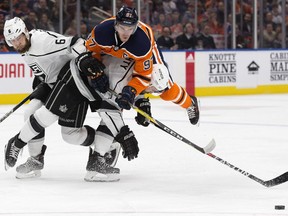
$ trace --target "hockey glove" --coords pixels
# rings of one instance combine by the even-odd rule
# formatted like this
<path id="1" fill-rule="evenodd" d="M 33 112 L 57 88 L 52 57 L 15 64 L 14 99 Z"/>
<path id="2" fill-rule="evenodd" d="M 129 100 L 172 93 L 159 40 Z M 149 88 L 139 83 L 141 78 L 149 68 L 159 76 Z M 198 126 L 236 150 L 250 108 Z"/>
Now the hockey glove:
<path id="1" fill-rule="evenodd" d="M 91 86 L 95 89 L 103 93 L 107 92 L 109 88 L 109 80 L 107 76 L 103 73 L 99 74 L 96 78 L 96 75 L 95 77 L 91 77 Z"/>
<path id="2" fill-rule="evenodd" d="M 131 108 L 131 104 L 135 103 L 134 102 L 135 97 L 136 93 L 136 89 L 130 86 L 126 86 L 122 89 L 122 93 L 120 93 L 118 98 L 115 100 L 117 104 L 118 104 L 120 108 L 128 110 L 132 109 Z"/>
<path id="3" fill-rule="evenodd" d="M 116 135 L 115 140 L 120 143 L 123 151 L 122 153 L 123 157 L 128 159 L 128 161 L 132 160 L 138 157 L 139 148 L 138 147 L 138 142 L 135 137 L 133 133 L 129 128 L 127 125 L 121 128 L 119 133 Z"/>
<path id="4" fill-rule="evenodd" d="M 147 113 L 147 114 L 151 116 L 151 105 L 149 99 L 150 98 L 141 98 L 137 100 L 136 99 L 135 106 L 136 106 L 140 109 Z M 146 127 L 149 125 L 150 121 L 142 115 L 139 113 L 137 113 L 137 117 L 136 115 L 135 119 L 138 124 L 143 126 Z"/>
<path id="5" fill-rule="evenodd" d="M 80 54 L 76 59 L 76 64 L 78 68 L 81 72 L 87 76 L 98 76 L 99 73 L 102 74 L 105 68 L 105 65 L 97 59 L 93 57 L 91 52 L 87 52 Z"/>

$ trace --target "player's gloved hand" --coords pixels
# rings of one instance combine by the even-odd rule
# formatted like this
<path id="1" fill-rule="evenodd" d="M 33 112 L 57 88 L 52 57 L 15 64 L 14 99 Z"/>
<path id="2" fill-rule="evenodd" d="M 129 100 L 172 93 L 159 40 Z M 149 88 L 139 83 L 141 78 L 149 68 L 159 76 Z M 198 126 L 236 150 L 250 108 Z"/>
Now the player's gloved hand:
<path id="1" fill-rule="evenodd" d="M 122 153 L 123 157 L 128 159 L 128 161 L 132 160 L 138 157 L 139 150 L 138 146 L 138 142 L 135 137 L 133 132 L 131 131 L 127 125 L 121 128 L 119 133 L 116 135 L 115 140 L 120 143 L 121 146 L 123 151 Z"/>
<path id="2" fill-rule="evenodd" d="M 149 99 L 150 98 L 141 98 L 135 101 L 135 106 L 136 106 L 140 109 L 147 113 L 147 114 L 151 116 L 151 105 Z M 135 119 L 138 124 L 143 126 L 146 127 L 150 124 L 150 121 L 142 115 L 139 113 L 137 113 L 137 117 L 136 115 Z"/>
<path id="3" fill-rule="evenodd" d="M 103 93 L 107 92 L 109 88 L 109 80 L 107 76 L 103 73 L 99 74 L 98 76 L 90 77 L 91 79 L 91 86 L 95 89 Z"/>
<path id="4" fill-rule="evenodd" d="M 135 97 L 136 93 L 136 89 L 130 86 L 125 86 L 122 90 L 122 91 L 119 95 L 119 97 L 115 99 L 116 103 L 120 106 L 118 107 L 129 110 L 131 109 L 131 104 L 135 103 L 134 102 Z"/>
<path id="5" fill-rule="evenodd" d="M 102 62 L 97 59 L 93 57 L 91 52 L 84 52 L 86 53 L 81 53 L 75 60 L 77 66 L 80 71 L 87 76 L 96 76 L 100 73 L 103 73 L 105 66 Z"/>

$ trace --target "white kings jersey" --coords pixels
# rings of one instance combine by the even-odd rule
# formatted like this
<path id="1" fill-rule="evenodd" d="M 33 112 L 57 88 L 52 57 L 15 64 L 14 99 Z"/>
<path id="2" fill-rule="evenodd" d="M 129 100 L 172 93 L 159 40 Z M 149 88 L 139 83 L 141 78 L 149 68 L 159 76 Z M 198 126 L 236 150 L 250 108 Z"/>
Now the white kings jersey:
<path id="1" fill-rule="evenodd" d="M 113 90 L 117 93 L 121 93 L 124 86 L 128 85 L 128 82 L 132 79 L 132 75 L 134 71 L 135 60 L 131 59 L 127 59 L 119 58 L 109 55 L 103 55 L 102 57 L 102 61 L 105 66 L 106 67 L 104 71 L 107 76 L 108 76 L 109 80 L 109 88 Z"/>
<path id="2" fill-rule="evenodd" d="M 53 84 L 57 79 L 58 74 L 62 68 L 67 62 L 76 57 L 81 53 L 86 51 L 86 47 L 84 45 L 84 39 L 79 38 L 75 43 L 71 44 L 73 37 L 69 37 L 53 32 L 46 31 L 42 30 L 34 29 L 29 32 L 30 36 L 31 45 L 30 49 L 26 52 L 22 54 L 22 56 L 33 72 L 35 76 L 36 76 L 42 81 L 49 84 Z"/>

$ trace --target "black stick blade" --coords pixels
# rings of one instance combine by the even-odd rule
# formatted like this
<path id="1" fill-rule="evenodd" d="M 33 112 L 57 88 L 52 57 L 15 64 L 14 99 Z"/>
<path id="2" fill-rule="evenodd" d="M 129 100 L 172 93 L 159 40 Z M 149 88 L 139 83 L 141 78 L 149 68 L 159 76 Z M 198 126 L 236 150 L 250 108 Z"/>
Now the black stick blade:
<path id="1" fill-rule="evenodd" d="M 276 186 L 280 184 L 284 183 L 288 181 L 288 172 L 285 172 L 285 173 L 275 178 L 264 182 L 264 185 L 267 187 L 271 187 Z"/>

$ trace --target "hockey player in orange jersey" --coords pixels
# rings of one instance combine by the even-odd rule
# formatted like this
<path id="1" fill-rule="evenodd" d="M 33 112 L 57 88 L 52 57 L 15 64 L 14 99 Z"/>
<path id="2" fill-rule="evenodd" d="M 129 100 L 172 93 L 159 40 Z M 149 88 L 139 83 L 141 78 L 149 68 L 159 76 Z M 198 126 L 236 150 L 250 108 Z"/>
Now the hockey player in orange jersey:
<path id="1" fill-rule="evenodd" d="M 107 66 L 103 60 L 103 56 L 108 55 L 117 58 L 124 59 L 135 62 L 131 66 L 132 74 L 123 74 L 121 78 L 109 75 L 109 82 L 115 83 L 111 88 L 121 95 L 116 101 L 121 108 L 126 109 L 131 109 L 130 104 L 134 104 L 150 114 L 150 104 L 148 99 L 143 97 L 136 97 L 149 89 L 152 90 L 151 85 L 154 85 L 154 89 L 158 92 L 163 100 L 174 102 L 187 110 L 189 119 L 192 124 L 197 124 L 199 119 L 199 112 L 197 100 L 196 96 L 189 96 L 186 90 L 173 81 L 166 66 L 161 51 L 157 48 L 152 29 L 144 23 L 138 20 L 137 11 L 133 8 L 123 6 L 116 15 L 117 16 L 105 20 L 94 28 L 86 42 L 87 49 L 93 52 L 93 56 L 102 61 Z M 136 118 L 137 123 L 147 127 L 149 122 L 139 114 Z M 139 98 L 135 101 L 135 97 Z M 114 64 L 113 61 L 109 63 Z"/>

